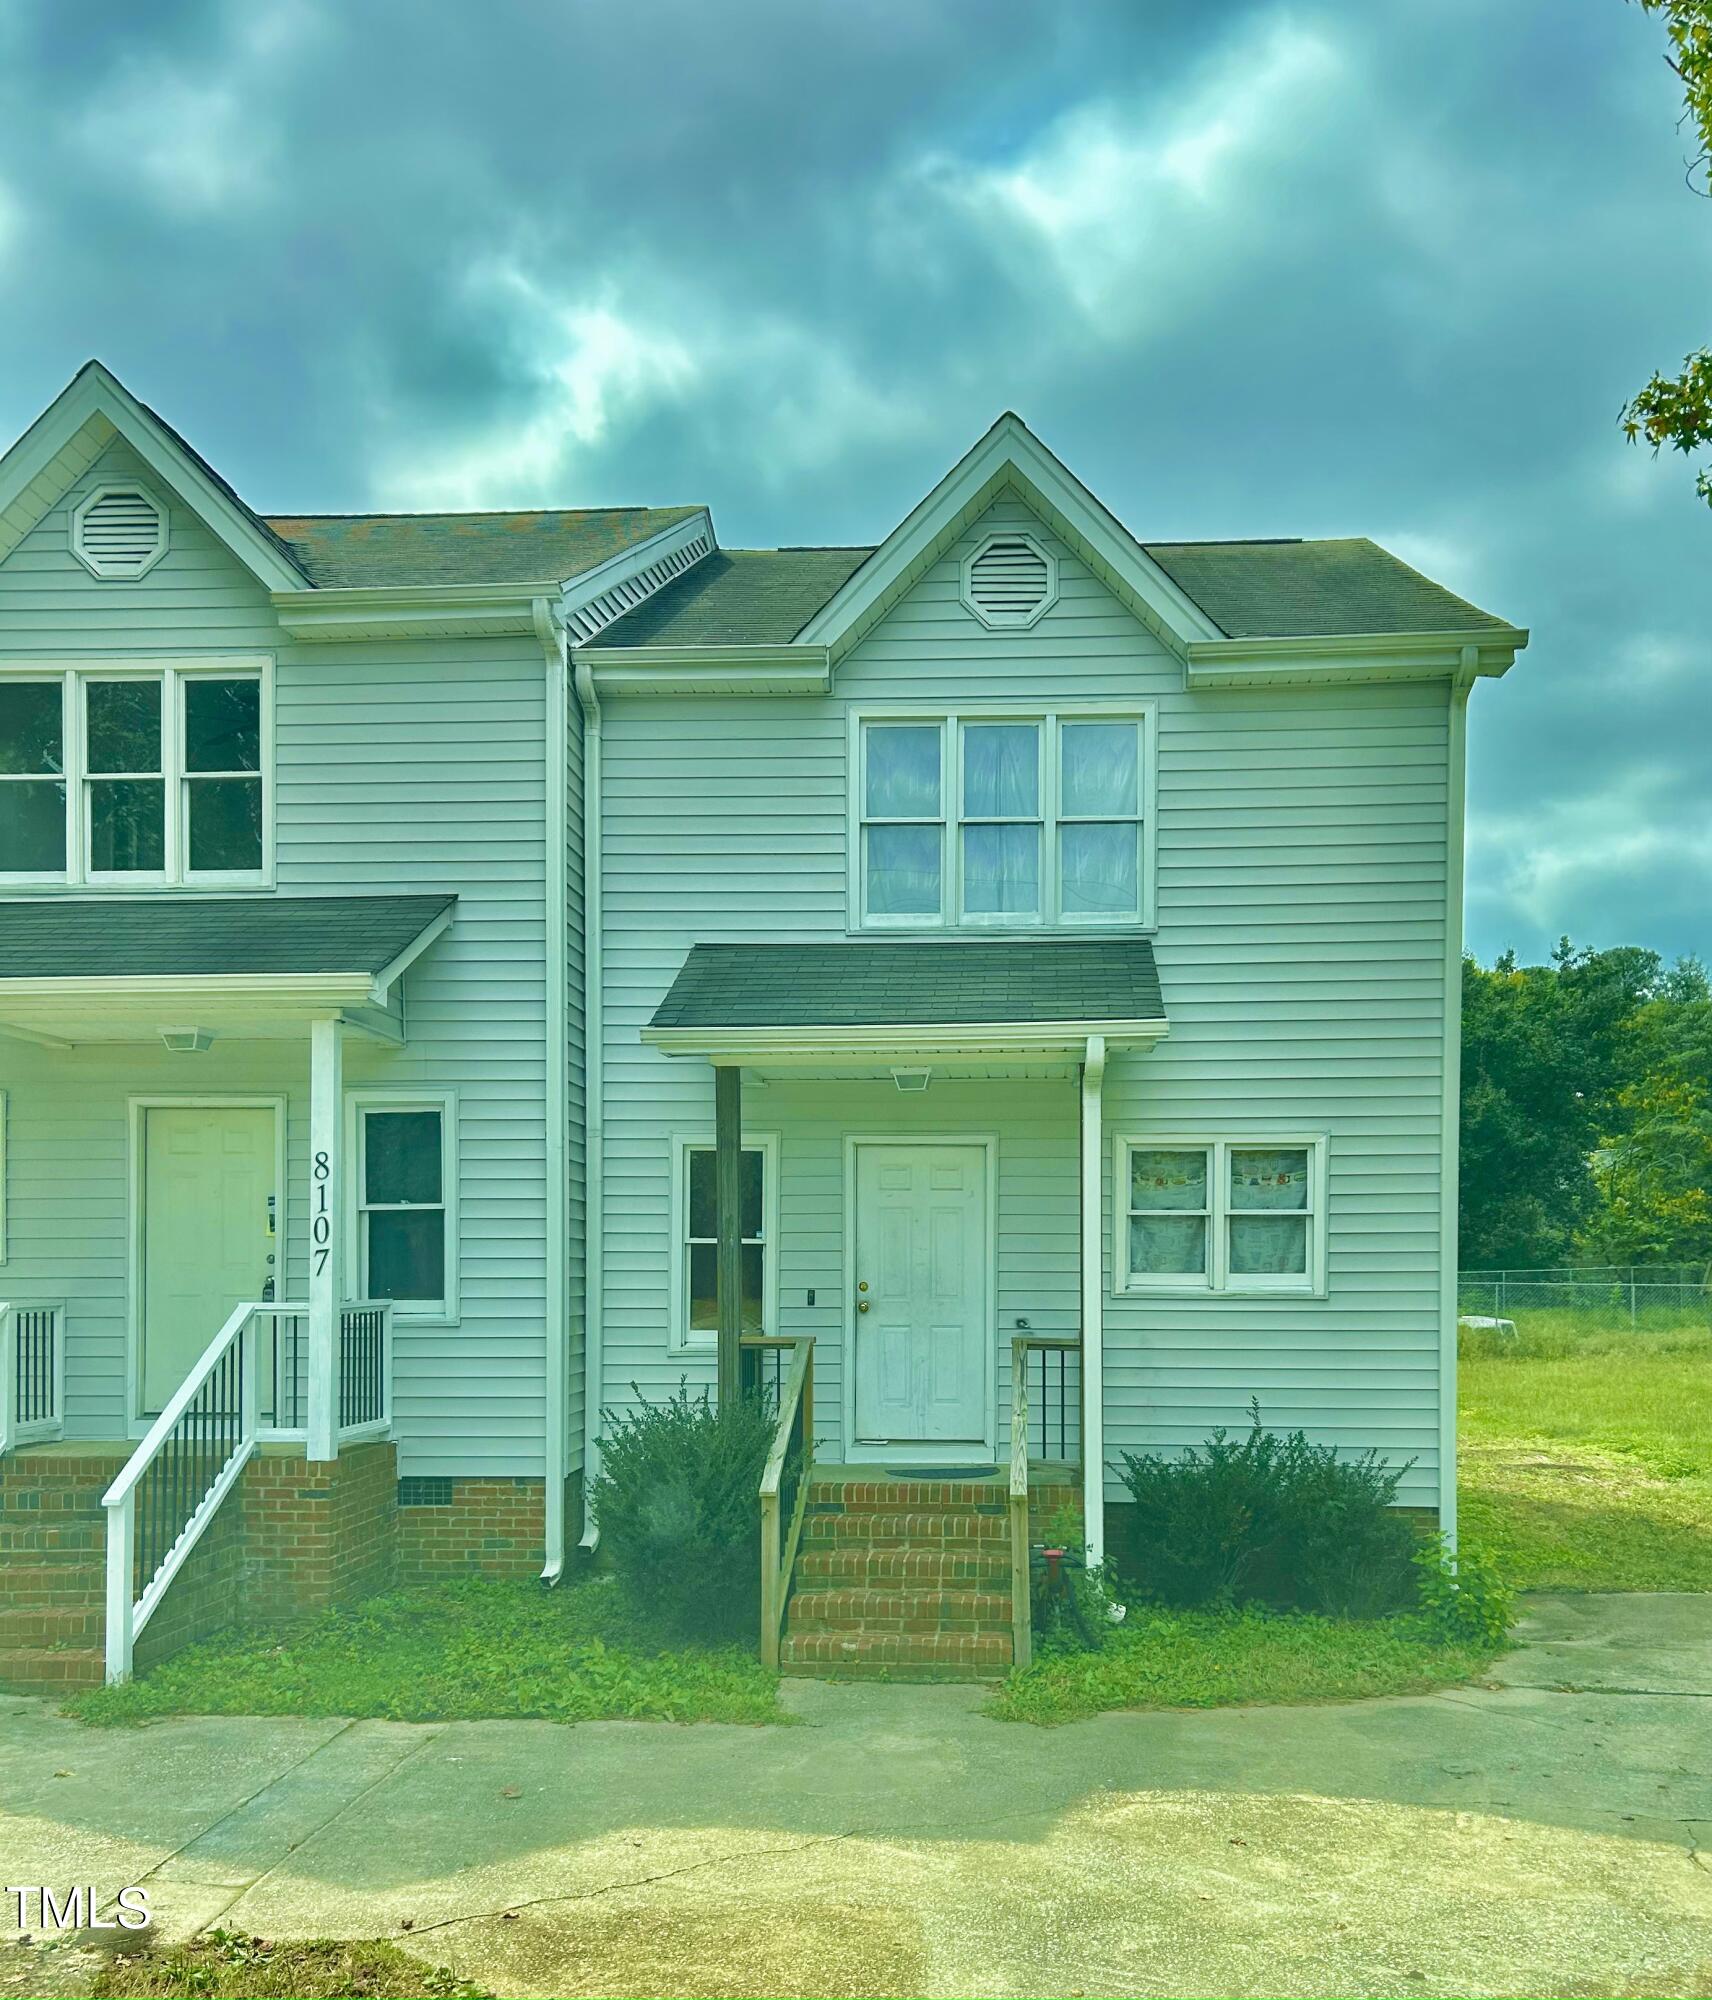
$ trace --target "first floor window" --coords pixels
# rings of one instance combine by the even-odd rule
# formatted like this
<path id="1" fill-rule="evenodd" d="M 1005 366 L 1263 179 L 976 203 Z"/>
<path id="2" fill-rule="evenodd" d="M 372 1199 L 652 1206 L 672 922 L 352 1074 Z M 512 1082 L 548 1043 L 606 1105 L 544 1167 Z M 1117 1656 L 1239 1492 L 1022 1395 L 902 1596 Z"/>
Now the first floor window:
<path id="1" fill-rule="evenodd" d="M 0 672 L 0 877 L 114 885 L 170 882 L 243 883 L 260 879 L 265 865 L 264 689 L 262 671 L 170 665 L 156 668 L 83 667 L 56 674 Z"/>
<path id="2" fill-rule="evenodd" d="M 1121 1233 L 1119 1266 L 1126 1289 L 1317 1292 L 1323 1289 L 1324 1140 L 1283 1142 L 1179 1139 L 1120 1142 Z"/>
<path id="3" fill-rule="evenodd" d="M 676 1208 L 679 1216 L 677 1325 L 680 1343 L 713 1343 L 718 1331 L 718 1270 L 716 1152 L 710 1141 L 680 1141 Z M 774 1195 L 774 1176 L 771 1170 L 772 1141 L 746 1141 L 740 1155 L 740 1212 L 741 1328 L 746 1334 L 771 1331 L 773 1229 L 768 1226 Z"/>
<path id="4" fill-rule="evenodd" d="M 358 1102 L 356 1109 L 357 1290 L 362 1298 L 395 1301 L 409 1309 L 436 1316 L 449 1311 L 454 1247 L 451 1222 L 450 1107 L 447 1103 Z"/>

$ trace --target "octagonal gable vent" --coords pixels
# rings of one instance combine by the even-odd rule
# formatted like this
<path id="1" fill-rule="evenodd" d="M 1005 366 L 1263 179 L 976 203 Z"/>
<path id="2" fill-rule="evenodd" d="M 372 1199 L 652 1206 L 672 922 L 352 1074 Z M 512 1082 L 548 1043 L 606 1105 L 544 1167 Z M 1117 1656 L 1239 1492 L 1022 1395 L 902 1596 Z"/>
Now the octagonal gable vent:
<path id="1" fill-rule="evenodd" d="M 989 626 L 1014 628 L 1032 625 L 1051 604 L 1056 594 L 1056 565 L 1051 555 L 1030 536 L 1017 532 L 990 535 L 966 562 L 963 595 L 968 607 Z"/>
<path id="2" fill-rule="evenodd" d="M 71 551 L 97 578 L 124 579 L 140 577 L 165 554 L 168 543 L 168 516 L 165 508 L 145 487 L 130 483 L 99 488 L 80 502 L 72 517 Z"/>

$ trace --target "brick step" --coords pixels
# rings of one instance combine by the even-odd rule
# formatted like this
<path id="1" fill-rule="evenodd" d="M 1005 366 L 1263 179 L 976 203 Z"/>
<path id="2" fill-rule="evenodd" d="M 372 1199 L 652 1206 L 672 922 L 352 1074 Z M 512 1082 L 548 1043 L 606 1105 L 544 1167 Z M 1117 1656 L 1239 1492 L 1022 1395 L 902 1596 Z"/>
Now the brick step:
<path id="1" fill-rule="evenodd" d="M 920 1511 L 876 1511 L 805 1513 L 802 1541 L 812 1545 L 860 1543 L 871 1545 L 951 1546 L 960 1543 L 978 1548 L 1008 1541 L 1009 1523 L 1003 1508 L 993 1513 L 937 1509 Z"/>
<path id="2" fill-rule="evenodd" d="M 89 1488 L 77 1491 L 55 1490 L 36 1492 L 0 1490 L 0 1528 L 62 1525 L 99 1522 L 104 1518 L 100 1489 Z"/>
<path id="3" fill-rule="evenodd" d="M 0 1609 L 20 1609 L 53 1604 L 98 1605 L 104 1601 L 105 1575 L 101 1562 L 38 1556 L 30 1559 L 8 1560 L 0 1564 Z"/>
<path id="4" fill-rule="evenodd" d="M 57 1557 L 78 1561 L 87 1561 L 104 1552 L 105 1528 L 103 1519 L 68 1518 L 45 1525 L 34 1521 L 27 1525 L 11 1522 L 0 1524 L 0 1556 L 9 1563 L 12 1558 Z"/>
<path id="5" fill-rule="evenodd" d="M 981 1630 L 1008 1631 L 1012 1606 L 1008 1594 L 992 1591 L 906 1586 L 891 1589 L 864 1587 L 796 1591 L 788 1605 L 788 1629 L 793 1632 L 850 1630 L 912 1632 L 974 1631 Z"/>
<path id="6" fill-rule="evenodd" d="M 42 1647 L 0 1645 L 0 1688 L 10 1692 L 43 1693 L 65 1692 L 75 1687 L 99 1686 L 104 1679 L 104 1655 L 100 1646 Z"/>
<path id="7" fill-rule="evenodd" d="M 795 1570 L 799 1586 L 887 1587 L 907 1584 L 948 1588 L 992 1588 L 1008 1583 L 1010 1572 L 1009 1545 L 989 1542 L 931 1546 L 873 1545 L 847 1542 L 802 1547 Z"/>
<path id="8" fill-rule="evenodd" d="M 871 1511 L 888 1512 L 926 1508 L 955 1509 L 1008 1504 L 1008 1485 L 1002 1481 L 956 1482 L 833 1477 L 812 1477 L 808 1497 L 810 1508 L 830 1503 L 849 1511 Z"/>
<path id="9" fill-rule="evenodd" d="M 21 1607 L 8 1603 L 0 1594 L 0 1649 L 11 1647 L 54 1647 L 64 1642 L 98 1644 L 104 1635 L 104 1609 L 99 1602 L 88 1604 L 45 1604 Z"/>
<path id="10" fill-rule="evenodd" d="M 781 1647 L 781 1671 L 805 1675 L 885 1676 L 894 1679 L 933 1679 L 964 1680 L 1002 1677 L 1013 1663 L 1010 1633 L 968 1633 L 810 1632 L 786 1634 Z"/>

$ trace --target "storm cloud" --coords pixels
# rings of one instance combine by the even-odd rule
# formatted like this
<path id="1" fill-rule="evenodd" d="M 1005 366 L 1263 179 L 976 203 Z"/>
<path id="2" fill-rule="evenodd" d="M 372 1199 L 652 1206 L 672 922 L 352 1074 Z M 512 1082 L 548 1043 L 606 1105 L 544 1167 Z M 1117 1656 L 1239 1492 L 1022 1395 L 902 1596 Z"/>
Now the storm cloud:
<path id="1" fill-rule="evenodd" d="M 402 0 L 0 2 L 0 440 L 17 434 L 89 354 L 99 355 L 266 511 L 708 501 L 728 545 L 877 540 L 1004 407 L 1014 407 L 1143 539 L 1367 533 L 1535 637 L 1505 682 L 1476 690 L 1471 727 L 1469 937 L 1476 950 L 1541 954 L 1557 936 L 1705 952 L 1712 859 L 1712 523 L 1683 460 L 1655 461 L 1623 443 L 1615 419 L 1627 392 L 1712 334 L 1712 208 L 1686 188 L 1679 97 L 1657 25 L 1622 0 L 1363 0 L 1315 6 L 1001 0 L 484 1 L 478 8 Z"/>

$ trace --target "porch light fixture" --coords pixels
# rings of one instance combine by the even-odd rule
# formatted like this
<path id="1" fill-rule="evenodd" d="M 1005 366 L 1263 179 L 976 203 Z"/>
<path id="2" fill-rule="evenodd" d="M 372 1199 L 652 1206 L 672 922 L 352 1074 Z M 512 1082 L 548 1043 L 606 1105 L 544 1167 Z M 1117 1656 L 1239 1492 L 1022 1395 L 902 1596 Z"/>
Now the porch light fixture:
<path id="1" fill-rule="evenodd" d="M 211 1046 L 215 1037 L 213 1031 L 203 1028 L 161 1030 L 161 1038 L 167 1050 L 177 1053 L 205 1053 Z"/>
<path id="2" fill-rule="evenodd" d="M 899 1092 L 922 1092 L 928 1088 L 931 1071 L 928 1067 L 893 1067 L 890 1072 Z"/>

